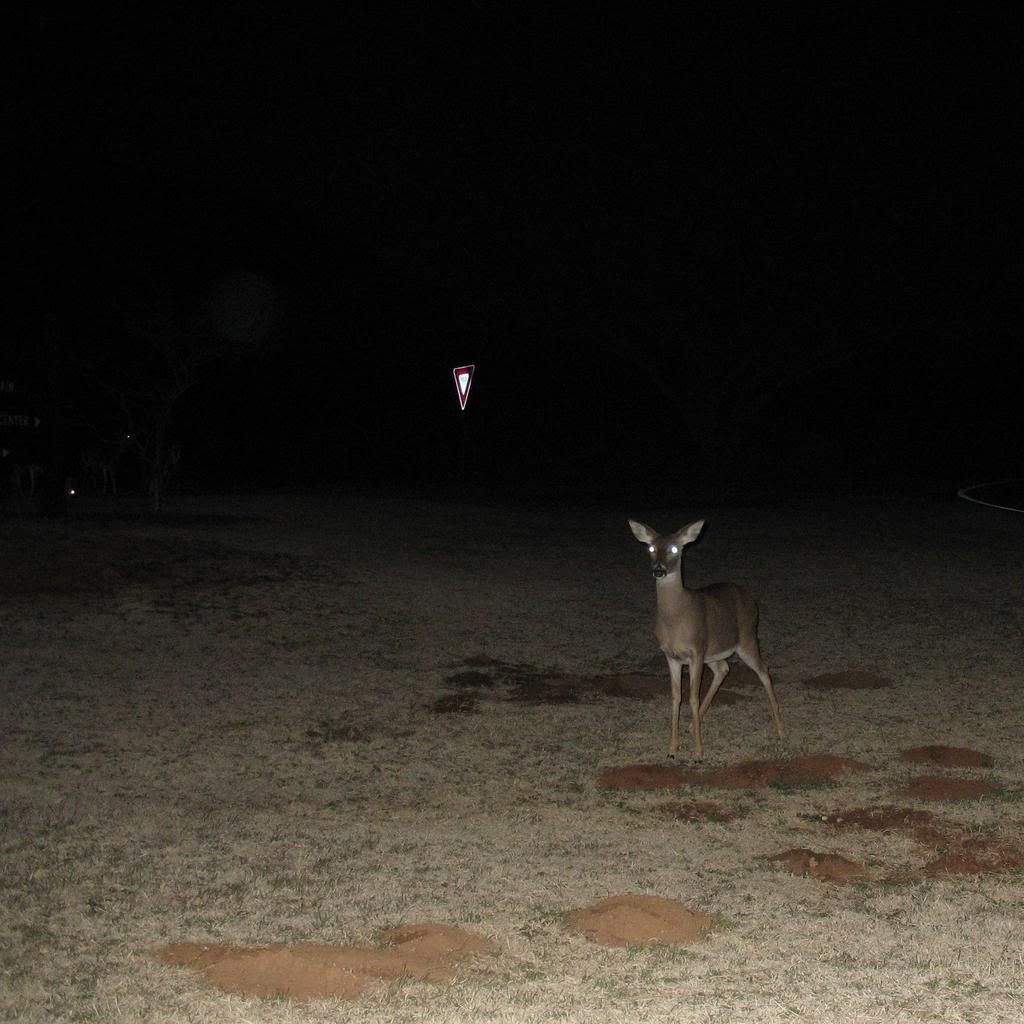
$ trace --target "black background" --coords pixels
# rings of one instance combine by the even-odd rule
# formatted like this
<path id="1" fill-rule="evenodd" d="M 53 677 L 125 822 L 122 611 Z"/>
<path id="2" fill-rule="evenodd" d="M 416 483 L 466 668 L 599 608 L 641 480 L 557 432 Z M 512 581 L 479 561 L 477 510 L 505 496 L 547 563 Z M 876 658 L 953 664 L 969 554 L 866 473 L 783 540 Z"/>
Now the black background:
<path id="1" fill-rule="evenodd" d="M 29 281 L 13 293 L 1 375 L 40 389 L 56 361 L 68 462 L 84 425 L 104 416 L 102 395 L 76 371 L 82 358 L 100 365 L 137 344 L 119 311 L 154 293 L 183 311 L 208 308 L 211 287 L 244 271 L 273 289 L 273 331 L 208 368 L 182 401 L 174 428 L 183 445 L 182 487 L 339 484 L 364 480 L 431 486 L 457 480 L 465 440 L 469 480 L 514 488 L 534 484 L 580 492 L 674 490 L 725 474 L 737 482 L 940 478 L 961 483 L 1019 472 L 1022 434 L 1019 392 L 1021 287 L 1019 34 L 1014 19 L 992 7 L 955 15 L 836 4 L 816 14 L 720 4 L 701 15 L 535 16 L 522 11 L 410 14 L 347 5 L 345 16 L 259 10 L 24 14 L 8 102 L 22 187 L 11 194 L 12 247 Z M 705 409 L 742 428 L 721 458 L 692 428 Z M 478 368 L 466 413 L 459 413 L 451 368 L 472 361 Z"/>

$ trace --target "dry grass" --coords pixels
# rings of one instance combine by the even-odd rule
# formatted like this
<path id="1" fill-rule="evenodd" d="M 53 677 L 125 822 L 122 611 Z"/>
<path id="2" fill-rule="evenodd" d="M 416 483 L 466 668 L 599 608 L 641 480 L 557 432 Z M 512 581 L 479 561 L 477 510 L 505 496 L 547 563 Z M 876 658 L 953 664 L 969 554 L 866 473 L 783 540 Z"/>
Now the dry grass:
<path id="1" fill-rule="evenodd" d="M 0 678 L 2 685 L 2 1018 L 34 1024 L 68 1021 L 314 1022 L 546 1022 L 1019 1021 L 1024 1010 L 1024 876 L 1018 871 L 923 879 L 919 870 L 936 857 L 907 830 L 830 829 L 824 819 L 842 809 L 898 804 L 936 811 L 960 829 L 1013 841 L 1024 839 L 1021 519 L 962 503 L 747 509 L 516 510 L 405 499 L 340 498 L 204 502 L 202 512 L 234 511 L 259 517 L 232 523 L 37 523 L 12 516 L 0 522 Z M 651 661 L 654 590 L 625 520 L 632 513 L 669 528 L 706 513 L 709 535 L 689 555 L 689 579 L 737 578 L 760 598 L 764 641 L 789 735 L 776 743 L 761 695 L 711 709 L 704 734 L 709 767 L 811 752 L 851 757 L 872 766 L 825 788 L 799 785 L 760 789 L 627 792 L 597 785 L 603 768 L 660 760 L 667 743 L 667 704 L 599 693 L 576 700 L 513 699 L 523 680 L 633 671 Z M 424 920 L 460 925 L 488 936 L 502 951 L 443 987 L 410 981 L 352 1002 L 292 1003 L 227 995 L 141 954 L 162 942 L 372 942 L 381 930 Z M 711 936 L 696 946 L 607 949 L 563 930 L 562 913 L 625 892 L 671 898 L 715 919 Z M 919 772 L 899 751 L 932 743 L 975 748 L 994 757 L 994 767 L 927 770 L 997 784 L 997 796 L 936 806 L 893 795 Z M 866 865 L 873 879 L 904 875 L 912 881 L 839 885 L 787 874 L 768 858 L 797 847 L 843 855 Z M 887 689 L 823 689 L 797 685 L 811 676 L 863 669 L 892 680 Z M 463 671 L 496 678 L 449 714 L 434 709 Z M 713 801 L 716 815 L 666 814 L 667 801 Z"/>

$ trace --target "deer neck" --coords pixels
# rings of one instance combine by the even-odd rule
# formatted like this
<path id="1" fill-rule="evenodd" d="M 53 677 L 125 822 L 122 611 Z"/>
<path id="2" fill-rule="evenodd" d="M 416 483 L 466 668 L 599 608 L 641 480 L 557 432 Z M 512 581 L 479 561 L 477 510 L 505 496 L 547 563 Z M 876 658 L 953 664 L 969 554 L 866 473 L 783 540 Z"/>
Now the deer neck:
<path id="1" fill-rule="evenodd" d="M 656 593 L 658 614 L 661 619 L 671 621 L 677 621 L 695 602 L 694 594 L 684 586 L 682 574 L 682 563 L 679 568 L 656 580 Z"/>

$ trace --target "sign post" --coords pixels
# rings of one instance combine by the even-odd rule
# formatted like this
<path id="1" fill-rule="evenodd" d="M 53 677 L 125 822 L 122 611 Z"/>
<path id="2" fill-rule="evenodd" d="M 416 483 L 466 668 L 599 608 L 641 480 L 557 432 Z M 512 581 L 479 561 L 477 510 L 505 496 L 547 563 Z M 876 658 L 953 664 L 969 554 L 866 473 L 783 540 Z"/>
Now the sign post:
<path id="1" fill-rule="evenodd" d="M 468 364 L 452 368 L 460 407 L 463 414 L 465 413 L 476 364 Z M 464 484 L 466 476 L 466 464 L 468 441 L 467 418 L 463 415 L 460 454 L 460 482 Z"/>

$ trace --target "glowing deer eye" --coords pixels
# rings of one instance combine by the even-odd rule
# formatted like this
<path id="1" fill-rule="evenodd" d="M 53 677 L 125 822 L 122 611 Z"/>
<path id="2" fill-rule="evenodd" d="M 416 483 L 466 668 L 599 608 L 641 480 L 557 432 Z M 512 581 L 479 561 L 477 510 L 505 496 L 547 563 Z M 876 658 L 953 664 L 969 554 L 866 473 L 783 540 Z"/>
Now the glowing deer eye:
<path id="1" fill-rule="evenodd" d="M 655 550 L 655 546 L 651 545 L 648 547 L 649 553 L 654 554 L 656 549 Z"/>
<path id="2" fill-rule="evenodd" d="M 671 545 L 669 549 L 672 555 L 678 554 L 679 550 L 679 548 L 675 545 Z"/>

